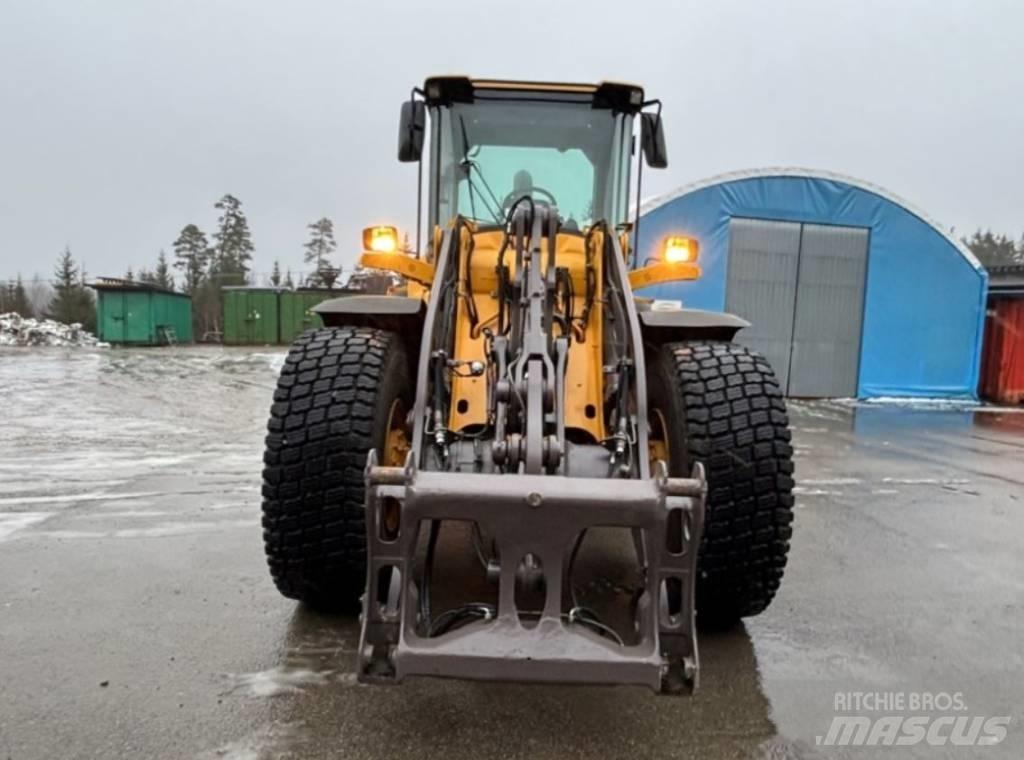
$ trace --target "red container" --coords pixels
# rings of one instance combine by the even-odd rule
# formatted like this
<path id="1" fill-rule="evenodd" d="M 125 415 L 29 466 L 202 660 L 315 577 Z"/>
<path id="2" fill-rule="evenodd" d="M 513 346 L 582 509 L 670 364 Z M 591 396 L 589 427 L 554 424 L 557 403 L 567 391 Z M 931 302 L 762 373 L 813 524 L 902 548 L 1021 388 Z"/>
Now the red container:
<path id="1" fill-rule="evenodd" d="M 1012 404 L 1024 403 L 1024 298 L 1001 298 L 990 301 L 986 322 L 980 391 L 982 396 L 999 403 Z"/>

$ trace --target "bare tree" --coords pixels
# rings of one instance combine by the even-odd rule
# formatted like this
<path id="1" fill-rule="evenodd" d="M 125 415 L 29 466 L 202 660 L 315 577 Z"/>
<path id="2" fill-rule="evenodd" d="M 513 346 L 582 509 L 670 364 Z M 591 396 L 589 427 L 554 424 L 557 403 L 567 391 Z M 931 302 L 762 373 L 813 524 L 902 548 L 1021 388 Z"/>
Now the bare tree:
<path id="1" fill-rule="evenodd" d="M 44 314 L 54 296 L 53 288 L 36 273 L 26 288 L 28 304 L 33 314 L 38 316 Z"/>

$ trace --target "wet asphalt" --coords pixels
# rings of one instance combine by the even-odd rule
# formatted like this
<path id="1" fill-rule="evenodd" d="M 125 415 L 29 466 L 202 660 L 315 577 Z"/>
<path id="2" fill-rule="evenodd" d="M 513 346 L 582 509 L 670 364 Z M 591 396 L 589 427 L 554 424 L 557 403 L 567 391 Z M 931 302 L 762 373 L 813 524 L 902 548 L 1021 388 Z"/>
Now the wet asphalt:
<path id="1" fill-rule="evenodd" d="M 633 758 L 1024 757 L 1024 414 L 959 405 L 919 406 L 795 401 L 790 407 L 797 457 L 797 513 L 792 551 L 782 590 L 769 611 L 733 630 L 701 634 L 702 686 L 693 698 L 666 698 L 635 688 L 533 686 L 422 680 L 391 688 L 361 686 L 353 678 L 356 620 L 317 614 L 278 596 L 264 567 L 259 522 L 261 439 L 280 352 L 184 348 L 169 350 L 7 350 L 0 352 L 0 759 L 105 758 Z M 1011 717 L 1004 741 L 989 748 L 915 745 L 853 749 L 821 746 L 844 693 L 959 694 L 961 709 L 916 714 Z M 893 711 L 860 711 L 874 719 Z"/>

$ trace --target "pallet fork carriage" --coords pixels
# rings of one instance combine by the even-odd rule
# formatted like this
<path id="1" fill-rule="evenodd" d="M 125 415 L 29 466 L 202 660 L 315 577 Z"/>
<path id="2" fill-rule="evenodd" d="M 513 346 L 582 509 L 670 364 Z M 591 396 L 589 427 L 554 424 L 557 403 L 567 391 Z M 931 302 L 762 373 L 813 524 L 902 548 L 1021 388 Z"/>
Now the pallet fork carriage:
<path id="1" fill-rule="evenodd" d="M 519 680 L 570 683 L 630 683 L 673 692 L 696 687 L 698 662 L 693 602 L 697 539 L 701 532 L 706 484 L 699 464 L 692 478 L 669 478 L 662 462 L 656 477 L 646 481 L 614 480 L 595 490 L 594 479 L 524 475 L 494 481 L 488 474 L 464 474 L 455 479 L 438 472 L 417 472 L 410 461 L 406 468 L 380 467 L 372 457 L 367 469 L 368 601 L 387 596 L 387 601 L 366 604 L 359 653 L 360 680 L 379 682 L 401 681 L 407 675 L 446 676 L 485 680 Z M 494 619 L 469 623 L 452 636 L 425 638 L 417 634 L 415 582 L 399 580 L 412 577 L 416 532 L 400 533 L 395 541 L 381 541 L 379 529 L 383 508 L 389 498 L 401 501 L 403 519 L 414 525 L 430 520 L 457 519 L 477 522 L 495 540 L 501 554 L 499 600 Z M 583 627 L 563 622 L 561 601 L 568 551 L 580 531 L 601 526 L 622 526 L 637 531 L 649 570 L 637 614 L 638 644 L 621 647 Z M 549 581 L 538 625 L 533 631 L 523 628 L 514 602 L 517 559 L 529 553 L 541 558 Z M 680 509 L 688 535 L 679 554 L 667 550 L 670 511 Z M 674 578 L 683 590 L 678 610 L 660 609 L 661 587 Z M 378 578 L 399 578 L 397 589 L 379 589 Z M 545 512 L 543 533 L 535 530 L 539 511 Z M 397 573 L 379 572 L 392 567 Z"/>
<path id="2" fill-rule="evenodd" d="M 680 308 L 652 310 L 632 289 L 700 276 L 697 241 L 676 234 L 662 242 L 659 256 L 630 270 L 629 182 L 634 120 L 640 120 L 640 146 L 650 167 L 667 165 L 659 103 L 631 84 L 564 85 L 432 78 L 402 108 L 399 160 L 422 162 L 429 111 L 428 247 L 421 253 L 399 251 L 394 228 L 373 226 L 364 232 L 364 265 L 394 271 L 407 283 L 406 295 L 339 298 L 316 307 L 326 326 L 298 338 L 283 368 L 271 413 L 264 473 L 264 529 L 270 571 L 282 594 L 324 607 L 362 601 L 358 678 L 369 683 L 398 683 L 410 675 L 539 682 L 645 685 L 661 693 L 689 693 L 699 681 L 696 614 L 724 622 L 764 610 L 781 582 L 792 522 L 792 453 L 784 404 L 770 368 L 761 357 L 729 341 L 746 323 L 736 317 Z M 578 597 L 575 562 L 585 536 L 606 528 L 630 536 L 637 578 L 624 613 L 612 622 Z M 467 525 L 491 595 L 435 612 L 430 601 L 440 528 Z"/>

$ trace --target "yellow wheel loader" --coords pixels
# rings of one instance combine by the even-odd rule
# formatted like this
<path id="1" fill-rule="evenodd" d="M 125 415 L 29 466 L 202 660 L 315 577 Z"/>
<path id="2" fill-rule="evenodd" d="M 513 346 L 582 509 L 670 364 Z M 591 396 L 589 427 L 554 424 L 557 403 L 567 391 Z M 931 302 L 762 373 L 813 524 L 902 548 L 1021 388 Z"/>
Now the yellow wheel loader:
<path id="1" fill-rule="evenodd" d="M 638 262 L 629 197 L 639 198 L 643 164 L 662 169 L 667 163 L 660 101 L 647 100 L 641 87 L 615 83 L 584 85 L 434 77 L 415 90 L 401 110 L 397 158 L 418 164 L 416 250 L 402 250 L 394 227 L 369 227 L 364 232 L 362 265 L 399 274 L 402 295 L 340 297 L 316 307 L 325 325 L 295 340 L 279 377 L 266 438 L 263 515 L 266 554 L 274 581 L 283 595 L 320 607 L 362 609 L 357 673 L 362 681 L 393 684 L 411 676 L 568 683 L 639 684 L 667 694 L 692 692 L 699 674 L 696 619 L 720 625 L 764 610 L 778 589 L 786 562 L 793 514 L 792 452 L 785 405 L 772 370 L 762 357 L 730 341 L 747 323 L 735 316 L 656 304 L 633 293 L 646 285 L 699 277 L 699 242 L 680 233 L 659 242 L 657 253 Z M 630 588 L 611 580 L 625 609 L 607 613 L 587 599 L 579 577 L 581 548 L 594 533 L 611 529 L 625 535 L 635 570 Z M 426 241 L 420 241 L 422 208 L 426 209 Z"/>

